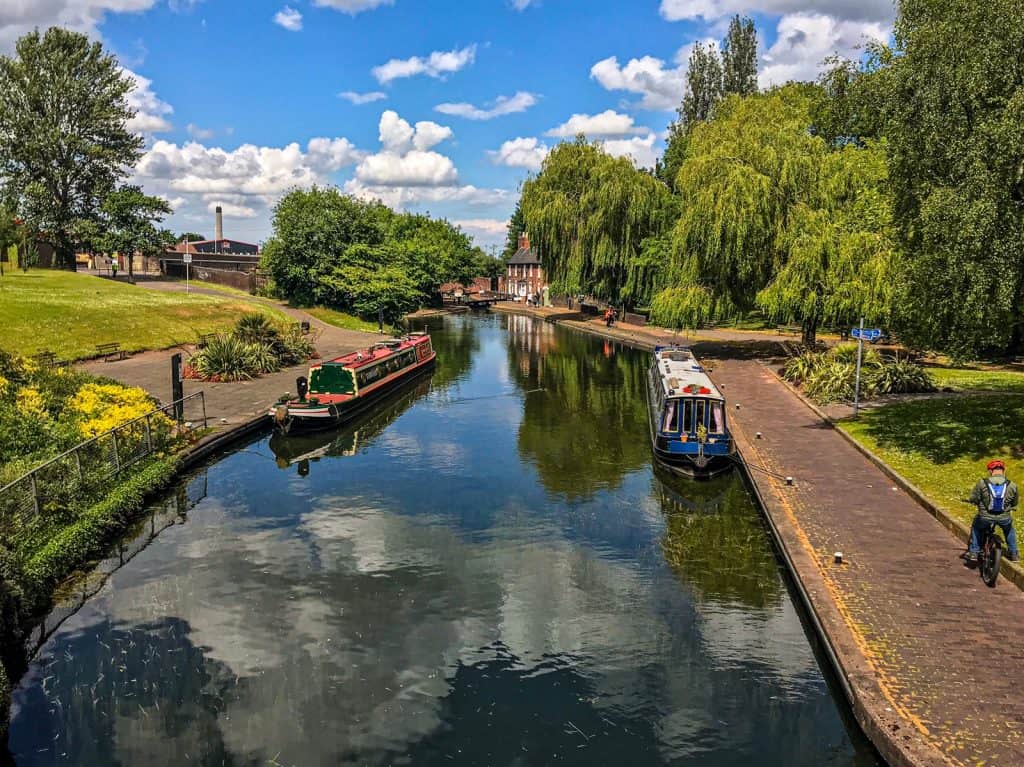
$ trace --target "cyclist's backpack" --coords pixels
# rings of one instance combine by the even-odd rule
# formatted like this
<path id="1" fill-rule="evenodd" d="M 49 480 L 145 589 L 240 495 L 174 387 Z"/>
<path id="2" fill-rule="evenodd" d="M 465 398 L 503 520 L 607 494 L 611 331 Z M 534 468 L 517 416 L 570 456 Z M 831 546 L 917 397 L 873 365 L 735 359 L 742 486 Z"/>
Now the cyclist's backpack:
<path id="1" fill-rule="evenodd" d="M 990 513 L 995 514 L 1000 514 L 1004 513 L 1004 500 L 1009 483 L 1005 482 L 1000 485 L 988 484 L 991 499 L 990 504 Z"/>

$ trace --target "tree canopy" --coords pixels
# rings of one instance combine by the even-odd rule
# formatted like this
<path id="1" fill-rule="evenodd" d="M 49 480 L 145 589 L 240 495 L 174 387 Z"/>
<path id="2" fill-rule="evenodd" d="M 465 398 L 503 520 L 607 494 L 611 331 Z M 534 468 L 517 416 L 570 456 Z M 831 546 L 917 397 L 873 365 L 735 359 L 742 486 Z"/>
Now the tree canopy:
<path id="1" fill-rule="evenodd" d="M 0 56 L 0 172 L 4 198 L 11 201 L 28 226 L 53 241 L 61 266 L 73 267 L 74 249 L 83 221 L 95 220 L 102 201 L 137 162 L 144 141 L 125 127 L 134 114 L 126 99 L 134 84 L 99 42 L 91 42 L 85 35 L 54 27 L 41 34 L 35 30 L 17 41 L 14 57 Z"/>
<path id="2" fill-rule="evenodd" d="M 109 253 L 117 252 L 128 257 L 129 280 L 133 273 L 133 256 L 137 251 L 149 255 L 158 253 L 169 244 L 167 232 L 155 226 L 171 211 L 169 204 L 161 198 L 145 195 L 139 187 L 128 185 L 108 194 L 101 204 L 100 209 L 102 226 L 97 241 L 103 250 Z"/>
<path id="3" fill-rule="evenodd" d="M 416 308 L 446 281 L 468 281 L 482 265 L 483 253 L 472 245 L 469 237 L 448 222 L 410 213 L 395 213 L 379 202 L 368 202 L 345 195 L 333 188 L 316 187 L 293 191 L 281 199 L 274 210 L 273 233 L 264 250 L 262 264 L 272 275 L 276 289 L 284 297 L 300 305 L 326 305 L 376 319 L 378 309 L 384 310 L 386 318 L 392 321 L 408 310 Z"/>
<path id="4" fill-rule="evenodd" d="M 663 231 L 672 220 L 673 202 L 668 189 L 653 176 L 637 170 L 628 159 L 611 157 L 597 145 L 580 138 L 558 145 L 548 155 L 539 174 L 524 185 L 521 201 L 532 242 L 538 249 L 552 290 L 562 293 L 586 293 L 615 302 L 631 297 L 625 292 L 630 264 L 639 256 L 644 240 Z"/>

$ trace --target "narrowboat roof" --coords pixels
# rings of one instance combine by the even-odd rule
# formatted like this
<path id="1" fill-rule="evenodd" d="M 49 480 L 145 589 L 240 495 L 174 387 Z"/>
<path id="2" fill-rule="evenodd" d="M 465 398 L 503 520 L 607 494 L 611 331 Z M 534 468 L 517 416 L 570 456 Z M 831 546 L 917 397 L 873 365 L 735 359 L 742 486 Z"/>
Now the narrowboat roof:
<path id="1" fill-rule="evenodd" d="M 657 346 L 654 353 L 655 363 L 666 397 L 685 397 L 689 396 L 713 399 L 724 400 L 723 396 L 708 376 L 705 370 L 695 358 L 689 348 L 680 346 Z"/>
<path id="2" fill-rule="evenodd" d="M 396 339 L 387 339 L 377 343 L 366 349 L 361 349 L 321 363 L 319 365 L 340 365 L 347 368 L 356 369 L 366 366 L 390 356 L 395 353 L 409 349 L 429 338 L 425 333 L 414 333 L 407 337 Z"/>

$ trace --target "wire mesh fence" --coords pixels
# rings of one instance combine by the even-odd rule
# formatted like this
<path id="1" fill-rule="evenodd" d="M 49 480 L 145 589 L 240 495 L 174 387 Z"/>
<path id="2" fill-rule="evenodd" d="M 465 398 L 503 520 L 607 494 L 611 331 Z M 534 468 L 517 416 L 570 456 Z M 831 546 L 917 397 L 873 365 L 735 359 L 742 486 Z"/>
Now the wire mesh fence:
<path id="1" fill-rule="evenodd" d="M 152 411 L 84 442 L 31 471 L 0 489 L 0 535 L 26 530 L 40 519 L 59 518 L 97 502 L 110 487 L 116 477 L 149 456 L 168 449 L 183 432 L 207 423 L 204 392 L 198 392 Z"/>

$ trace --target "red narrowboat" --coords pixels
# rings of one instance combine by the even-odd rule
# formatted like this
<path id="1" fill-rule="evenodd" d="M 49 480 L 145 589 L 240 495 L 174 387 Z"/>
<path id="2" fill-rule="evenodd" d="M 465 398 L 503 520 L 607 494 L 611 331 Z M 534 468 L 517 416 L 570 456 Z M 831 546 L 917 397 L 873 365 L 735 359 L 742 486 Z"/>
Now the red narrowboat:
<path id="1" fill-rule="evenodd" d="M 277 428 L 287 434 L 330 428 L 347 422 L 405 382 L 432 368 L 437 357 L 427 333 L 413 333 L 401 338 L 388 340 L 310 367 L 308 376 L 297 379 L 298 397 L 285 396 L 268 411 Z"/>

